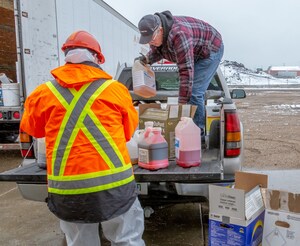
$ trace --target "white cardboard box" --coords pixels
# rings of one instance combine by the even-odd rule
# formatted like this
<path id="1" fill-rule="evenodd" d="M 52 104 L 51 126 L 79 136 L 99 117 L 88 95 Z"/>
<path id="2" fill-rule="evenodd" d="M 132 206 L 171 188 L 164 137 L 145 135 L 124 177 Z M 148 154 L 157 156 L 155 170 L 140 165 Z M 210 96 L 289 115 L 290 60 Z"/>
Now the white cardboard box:
<path id="1" fill-rule="evenodd" d="M 236 172 L 235 177 L 235 188 L 230 188 L 214 185 L 209 185 L 209 209 L 209 245 L 213 246 L 228 245 L 245 245 L 249 246 L 260 245 L 262 240 L 264 213 L 264 206 L 260 189 L 260 187 L 267 187 L 267 175 L 241 172 Z"/>
<path id="2" fill-rule="evenodd" d="M 296 246 L 300 245 L 300 194 L 297 194 L 285 191 L 266 189 L 262 189 L 263 197 L 266 209 L 265 216 L 265 223 L 263 231 L 263 246 Z"/>

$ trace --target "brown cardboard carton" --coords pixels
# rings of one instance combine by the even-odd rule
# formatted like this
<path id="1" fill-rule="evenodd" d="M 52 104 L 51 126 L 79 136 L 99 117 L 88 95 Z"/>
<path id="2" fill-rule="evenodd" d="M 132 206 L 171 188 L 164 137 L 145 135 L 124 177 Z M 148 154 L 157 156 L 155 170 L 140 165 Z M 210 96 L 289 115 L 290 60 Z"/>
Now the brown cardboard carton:
<path id="1" fill-rule="evenodd" d="M 155 127 L 162 127 L 162 134 L 168 143 L 169 149 L 169 158 L 175 158 L 175 145 L 174 147 L 175 139 L 175 128 L 178 123 L 182 117 L 189 117 L 193 118 L 197 107 L 193 105 L 176 105 L 158 104 L 153 103 L 149 104 L 139 104 L 139 129 L 144 129 L 144 123 L 147 121 L 153 121 Z"/>
<path id="2" fill-rule="evenodd" d="M 295 246 L 299 245 L 300 237 L 300 194 L 279 190 L 266 189 L 262 189 L 262 193 L 266 210 L 265 217 L 265 223 L 263 231 L 263 245 L 270 246 L 277 246 L 282 245 L 291 246 Z"/>

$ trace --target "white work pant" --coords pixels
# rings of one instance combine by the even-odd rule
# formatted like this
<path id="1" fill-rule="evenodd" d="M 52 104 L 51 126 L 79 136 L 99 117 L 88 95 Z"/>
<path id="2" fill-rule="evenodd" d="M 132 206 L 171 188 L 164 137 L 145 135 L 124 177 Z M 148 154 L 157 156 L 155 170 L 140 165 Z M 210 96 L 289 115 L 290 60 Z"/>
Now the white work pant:
<path id="1" fill-rule="evenodd" d="M 112 246 L 144 246 L 145 244 L 142 238 L 143 233 L 144 229 L 144 217 L 143 210 L 138 199 L 138 197 L 129 210 L 125 213 L 117 217 L 110 220 L 101 223 L 104 236 L 110 241 Z M 68 246 L 82 246 L 86 245 L 93 246 L 101 246 L 98 227 L 100 223 L 74 223 L 60 220 L 60 226 L 62 230 L 65 234 L 67 243 Z"/>

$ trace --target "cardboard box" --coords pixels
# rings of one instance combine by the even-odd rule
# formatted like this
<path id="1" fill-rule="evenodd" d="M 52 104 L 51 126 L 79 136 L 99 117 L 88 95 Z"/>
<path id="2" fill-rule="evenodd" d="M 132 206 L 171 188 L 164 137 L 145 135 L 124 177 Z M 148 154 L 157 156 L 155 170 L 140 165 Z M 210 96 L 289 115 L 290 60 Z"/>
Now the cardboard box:
<path id="1" fill-rule="evenodd" d="M 260 245 L 262 241 L 264 214 L 264 206 L 260 189 L 260 187 L 267 188 L 268 177 L 265 175 L 241 172 L 236 172 L 235 177 L 235 188 L 230 188 L 214 185 L 209 185 L 209 245 L 213 246 L 228 245 L 232 245 L 236 246 L 241 245 L 245 245 L 249 246 Z"/>
<path id="2" fill-rule="evenodd" d="M 168 143 L 169 149 L 169 158 L 175 158 L 175 128 L 178 123 L 182 117 L 193 117 L 195 113 L 197 107 L 193 105 L 176 105 L 158 104 L 153 103 L 149 104 L 139 104 L 139 129 L 144 129 L 144 123 L 147 121 L 154 121 L 154 127 L 162 127 L 162 134 Z"/>
<path id="3" fill-rule="evenodd" d="M 207 100 L 207 103 L 205 107 L 206 109 L 206 135 L 209 135 L 210 131 L 210 127 L 213 120 L 220 120 L 221 110 L 221 105 L 217 105 L 214 101 L 215 100 Z"/>
<path id="4" fill-rule="evenodd" d="M 266 209 L 265 216 L 265 222 L 263 232 L 263 246 L 280 246 L 278 245 L 293 246 L 300 245 L 300 194 L 291 193 L 291 192 L 275 190 L 267 189 L 262 189 L 263 197 Z"/>

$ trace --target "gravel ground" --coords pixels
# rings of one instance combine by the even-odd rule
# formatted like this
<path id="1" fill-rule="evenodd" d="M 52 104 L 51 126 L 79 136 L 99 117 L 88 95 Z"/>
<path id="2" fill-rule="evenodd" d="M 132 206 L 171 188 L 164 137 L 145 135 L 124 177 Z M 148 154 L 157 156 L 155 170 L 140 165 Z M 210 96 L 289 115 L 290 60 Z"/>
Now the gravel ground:
<path id="1" fill-rule="evenodd" d="M 257 170 L 287 169 L 291 169 L 300 168 L 300 117 L 300 97 L 299 90 L 289 91 L 280 91 L 247 91 L 247 98 L 236 102 L 244 128 L 245 157 L 243 167 Z"/>

